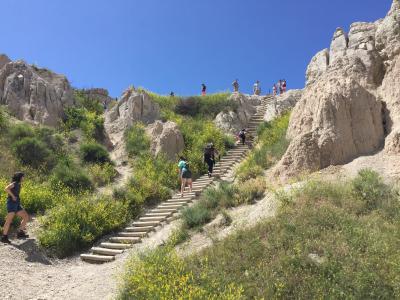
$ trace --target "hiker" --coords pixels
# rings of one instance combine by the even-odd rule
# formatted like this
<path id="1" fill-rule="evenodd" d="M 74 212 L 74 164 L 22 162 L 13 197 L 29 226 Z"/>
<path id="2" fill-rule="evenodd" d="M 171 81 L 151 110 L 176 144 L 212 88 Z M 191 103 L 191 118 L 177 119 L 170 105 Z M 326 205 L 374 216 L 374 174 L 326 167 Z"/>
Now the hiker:
<path id="1" fill-rule="evenodd" d="M 214 156 L 219 155 L 217 150 L 215 148 L 213 143 L 208 143 L 204 151 L 204 163 L 208 165 L 208 176 L 211 177 L 213 172 L 213 168 L 215 164 L 216 160 Z"/>
<path id="2" fill-rule="evenodd" d="M 18 238 L 25 238 L 30 237 L 25 233 L 26 225 L 29 220 L 29 216 L 27 212 L 22 208 L 20 201 L 20 197 L 21 185 L 24 175 L 25 174 L 21 172 L 16 172 L 13 177 L 10 184 L 4 189 L 7 194 L 7 214 L 5 222 L 3 229 L 3 234 L 1 240 L 4 243 L 10 244 L 11 242 L 8 238 L 8 234 L 10 226 L 15 216 L 16 215 L 22 218 L 17 235 Z"/>
<path id="3" fill-rule="evenodd" d="M 246 129 L 242 129 L 239 133 L 238 135 L 242 143 L 242 145 L 245 145 L 246 137 Z"/>
<path id="4" fill-rule="evenodd" d="M 277 86 L 275 83 L 273 86 L 273 96 L 276 96 L 277 94 Z"/>
<path id="5" fill-rule="evenodd" d="M 286 81 L 285 78 L 282 82 L 282 90 L 284 94 L 286 91 L 287 83 L 286 85 Z"/>
<path id="6" fill-rule="evenodd" d="M 207 88 L 205 84 L 203 82 L 202 84 L 202 88 L 201 92 L 202 96 L 205 96 L 206 94 L 206 90 Z"/>
<path id="7" fill-rule="evenodd" d="M 187 183 L 189 186 L 190 192 L 192 192 L 192 173 L 191 173 L 189 165 L 187 161 L 184 157 L 180 157 L 180 161 L 179 161 L 178 165 L 181 181 L 181 197 L 183 197 L 185 187 Z"/>
<path id="8" fill-rule="evenodd" d="M 260 83 L 259 80 L 257 80 L 253 87 L 253 93 L 254 95 L 258 95 L 258 97 L 261 93 Z"/>
<path id="9" fill-rule="evenodd" d="M 174 97 L 175 95 L 173 91 L 170 92 L 170 97 Z"/>
<path id="10" fill-rule="evenodd" d="M 232 83 L 233 89 L 234 87 L 234 92 L 239 92 L 239 86 L 238 79 L 237 79 Z"/>

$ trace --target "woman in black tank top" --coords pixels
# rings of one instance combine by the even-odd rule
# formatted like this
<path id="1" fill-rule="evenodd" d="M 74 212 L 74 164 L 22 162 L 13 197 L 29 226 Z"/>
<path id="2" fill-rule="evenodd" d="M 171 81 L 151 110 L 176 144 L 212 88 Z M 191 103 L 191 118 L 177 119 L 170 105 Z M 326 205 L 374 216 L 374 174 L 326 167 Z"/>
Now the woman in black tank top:
<path id="1" fill-rule="evenodd" d="M 22 219 L 17 235 L 18 238 L 26 238 L 29 236 L 25 233 L 26 225 L 29 219 L 29 216 L 22 206 L 21 207 L 20 199 L 21 183 L 23 179 L 24 175 L 22 172 L 19 172 L 14 174 L 12 181 L 5 189 L 7 193 L 7 209 L 8 213 L 6 219 L 3 229 L 3 235 L 1 239 L 2 243 L 11 243 L 8 237 L 8 232 L 13 219 L 16 215 L 22 218 Z"/>

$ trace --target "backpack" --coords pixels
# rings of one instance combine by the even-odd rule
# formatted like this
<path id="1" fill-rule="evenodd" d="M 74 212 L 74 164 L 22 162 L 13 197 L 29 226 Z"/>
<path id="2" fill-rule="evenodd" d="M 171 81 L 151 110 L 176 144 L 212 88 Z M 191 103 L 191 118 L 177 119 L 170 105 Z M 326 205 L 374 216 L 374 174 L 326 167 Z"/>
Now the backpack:
<path id="1" fill-rule="evenodd" d="M 244 138 L 245 137 L 245 133 L 242 129 L 239 133 L 239 137 L 242 138 Z"/>

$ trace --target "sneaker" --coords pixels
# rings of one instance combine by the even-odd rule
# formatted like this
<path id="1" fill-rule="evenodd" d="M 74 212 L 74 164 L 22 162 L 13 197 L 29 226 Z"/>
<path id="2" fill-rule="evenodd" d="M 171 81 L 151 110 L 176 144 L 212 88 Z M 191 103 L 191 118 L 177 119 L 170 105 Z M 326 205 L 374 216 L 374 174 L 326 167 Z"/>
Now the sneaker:
<path id="1" fill-rule="evenodd" d="M 23 231 L 22 230 L 18 232 L 17 235 L 18 238 L 27 238 L 30 236 L 28 235 Z"/>
<path id="2" fill-rule="evenodd" d="M 7 235 L 3 235 L 1 239 L 1 242 L 8 244 L 11 244 L 11 241 L 9 240 Z"/>

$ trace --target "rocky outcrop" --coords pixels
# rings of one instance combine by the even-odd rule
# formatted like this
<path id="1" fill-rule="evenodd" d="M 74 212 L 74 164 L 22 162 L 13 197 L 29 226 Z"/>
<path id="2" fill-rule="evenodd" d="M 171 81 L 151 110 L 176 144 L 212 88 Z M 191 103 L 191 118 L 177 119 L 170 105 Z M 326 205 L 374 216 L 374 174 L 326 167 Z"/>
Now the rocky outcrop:
<path id="1" fill-rule="evenodd" d="M 29 65 L 23 61 L 7 62 L 0 70 L 0 104 L 7 106 L 11 113 L 21 120 L 52 126 L 56 126 L 64 116 L 64 108 L 74 105 L 73 91 L 68 81 L 65 76 L 54 73 L 48 70 Z M 8 61 L 4 57 L 3 61 Z"/>
<path id="2" fill-rule="evenodd" d="M 379 91 L 380 96 L 382 100 L 384 100 L 386 107 L 386 130 L 389 134 L 385 141 L 385 150 L 389 153 L 400 154 L 400 55 L 398 55 L 396 59 L 392 64 L 390 69 L 387 73 L 383 81 Z"/>
<path id="3" fill-rule="evenodd" d="M 5 65 L 10 62 L 11 62 L 11 61 L 8 56 L 4 54 L 0 54 L 0 69 Z"/>
<path id="4" fill-rule="evenodd" d="M 137 92 L 132 88 L 128 88 L 122 95 L 117 104 L 105 113 L 105 129 L 108 137 L 114 148 L 112 155 L 115 160 L 120 161 L 125 160 L 126 156 L 124 140 L 124 132 L 136 122 L 141 122 L 147 124 L 152 123 L 160 117 L 160 110 L 159 105 L 155 103 L 151 100 L 149 95 L 143 92 Z"/>
<path id="5" fill-rule="evenodd" d="M 384 138 L 384 132 L 382 116 L 382 106 L 375 96 L 359 85 L 357 81 L 351 78 L 329 77 L 329 80 L 321 80 L 310 88 L 306 89 L 302 98 L 302 102 L 293 110 L 289 126 L 287 137 L 292 140 L 289 148 L 277 168 L 279 172 L 289 176 L 305 171 L 315 171 L 331 165 L 335 165 L 350 161 L 356 157 L 374 152 L 382 145 Z"/>
<path id="6" fill-rule="evenodd" d="M 391 10 L 385 18 L 372 23 L 359 22 L 352 24 L 348 35 L 340 28 L 335 31 L 329 51 L 324 49 L 313 58 L 307 70 L 307 85 L 299 102 L 292 113 L 287 135 L 291 142 L 289 148 L 275 169 L 277 175 L 291 176 L 303 171 L 314 171 L 332 165 L 344 164 L 359 156 L 371 154 L 384 147 L 387 152 L 400 153 L 400 7 L 399 0 L 394 0 Z"/>
<path id="7" fill-rule="evenodd" d="M 150 136 L 151 142 L 151 151 L 153 155 L 157 155 L 162 153 L 169 159 L 173 161 L 177 160 L 177 155 L 183 151 L 185 146 L 183 136 L 176 123 L 168 121 L 164 123 L 160 121 L 156 121 L 155 123 L 149 125 L 146 129 L 146 133 Z"/>
<path id="8" fill-rule="evenodd" d="M 97 101 L 101 104 L 103 105 L 104 103 L 107 107 L 114 99 L 109 96 L 109 94 L 108 90 L 101 88 L 90 88 L 92 89 L 87 89 L 77 90 L 80 92 L 90 99 Z"/>
<path id="9" fill-rule="evenodd" d="M 216 117 L 214 121 L 217 127 L 221 129 L 227 133 L 235 134 L 243 128 L 246 128 L 252 116 L 257 110 L 257 106 L 261 104 L 262 97 L 253 95 L 252 96 L 248 96 L 238 93 L 233 93 L 229 99 L 233 102 L 236 107 L 235 111 L 224 111 L 219 113 Z"/>
<path id="10" fill-rule="evenodd" d="M 400 54 L 400 37 L 399 39 L 400 31 L 400 0 L 394 0 L 391 8 L 388 14 L 383 20 L 376 22 L 377 28 L 375 35 L 375 41 L 376 48 L 383 59 L 388 66 L 392 60 L 393 62 L 395 57 Z"/>
<path id="11" fill-rule="evenodd" d="M 308 66 L 306 74 L 306 83 L 307 85 L 315 82 L 327 69 L 329 65 L 329 51 L 328 49 L 324 49 L 316 54 L 312 59 L 309 65 Z"/>
<path id="12" fill-rule="evenodd" d="M 273 98 L 273 100 L 268 103 L 267 106 L 266 112 L 264 116 L 264 121 L 269 122 L 275 118 L 294 108 L 302 96 L 303 90 L 290 90 L 285 93 L 277 96 Z"/>

